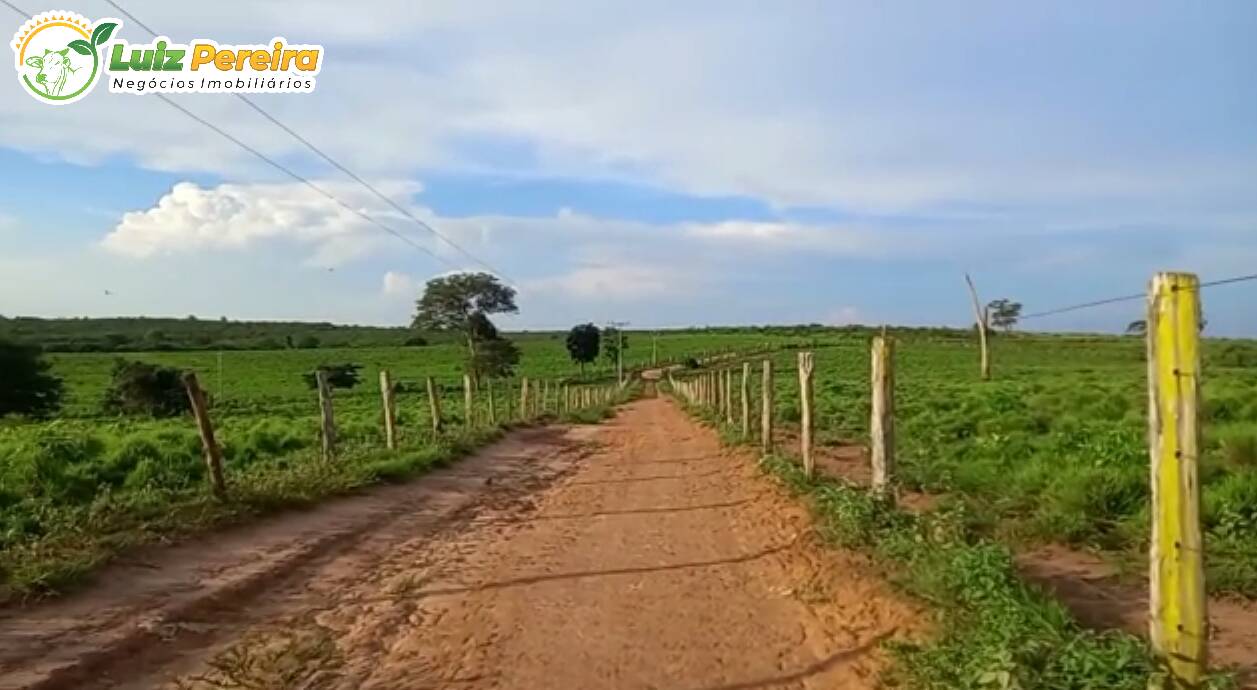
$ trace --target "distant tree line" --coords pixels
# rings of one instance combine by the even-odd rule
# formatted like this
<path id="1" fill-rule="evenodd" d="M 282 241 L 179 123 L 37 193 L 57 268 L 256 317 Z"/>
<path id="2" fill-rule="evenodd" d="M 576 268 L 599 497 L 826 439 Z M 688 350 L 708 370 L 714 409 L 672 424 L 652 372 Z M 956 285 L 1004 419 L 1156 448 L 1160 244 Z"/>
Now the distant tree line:
<path id="1" fill-rule="evenodd" d="M 46 352 L 128 352 L 206 350 L 267 350 L 406 346 L 422 346 L 442 339 L 441 335 L 417 333 L 409 329 L 336 325 L 328 323 L 228 321 L 224 319 L 97 318 L 51 319 L 0 316 L 0 338 L 36 345 Z"/>

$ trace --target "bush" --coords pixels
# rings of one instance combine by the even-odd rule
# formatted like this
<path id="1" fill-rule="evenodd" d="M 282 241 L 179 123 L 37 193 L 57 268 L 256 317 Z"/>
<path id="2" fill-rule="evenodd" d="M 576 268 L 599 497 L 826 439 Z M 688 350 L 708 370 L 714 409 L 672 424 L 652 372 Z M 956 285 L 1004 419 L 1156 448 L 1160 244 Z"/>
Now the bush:
<path id="1" fill-rule="evenodd" d="M 147 415 L 155 417 L 173 417 L 190 411 L 190 403 L 181 379 L 181 372 L 177 369 L 135 361 L 117 359 L 112 370 L 111 383 L 104 396 L 103 407 L 107 413 L 116 414 Z"/>
<path id="2" fill-rule="evenodd" d="M 1220 440 L 1221 451 L 1228 465 L 1237 469 L 1242 469 L 1246 468 L 1257 469 L 1257 435 L 1245 429 L 1225 433 Z"/>
<path id="3" fill-rule="evenodd" d="M 5 373 L 0 379 L 0 417 L 11 414 L 22 414 L 43 418 L 59 409 L 63 391 L 62 380 L 48 373 L 50 365 L 41 358 L 39 348 L 0 340 L 0 370 Z"/>
<path id="4" fill-rule="evenodd" d="M 351 363 L 343 363 L 339 364 L 320 364 L 315 371 L 323 371 L 327 373 L 328 384 L 333 388 L 342 388 L 347 389 L 352 388 L 360 382 L 360 376 L 359 371 L 362 365 Z M 315 372 L 309 372 L 301 376 L 310 389 L 316 389 L 318 385 Z"/>

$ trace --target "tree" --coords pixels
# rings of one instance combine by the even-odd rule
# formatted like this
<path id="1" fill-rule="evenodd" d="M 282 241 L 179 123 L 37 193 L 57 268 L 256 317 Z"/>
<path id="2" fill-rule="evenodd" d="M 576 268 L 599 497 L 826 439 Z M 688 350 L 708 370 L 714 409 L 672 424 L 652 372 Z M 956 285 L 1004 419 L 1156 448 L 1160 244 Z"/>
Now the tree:
<path id="1" fill-rule="evenodd" d="M 476 376 L 499 377 L 508 377 L 513 375 L 515 366 L 520 362 L 520 352 L 518 348 L 512 341 L 502 338 L 493 338 L 479 343 L 475 353 L 474 359 L 470 361 L 471 369 Z"/>
<path id="2" fill-rule="evenodd" d="M 111 376 L 111 382 L 105 393 L 103 407 L 106 412 L 120 414 L 147 415 L 157 417 L 170 417 L 179 415 L 190 410 L 190 403 L 178 369 L 119 358 L 115 360 Z"/>
<path id="3" fill-rule="evenodd" d="M 0 417 L 12 414 L 23 414 L 35 417 L 45 417 L 59 409 L 63 391 L 63 384 L 61 379 L 48 373 L 50 366 L 42 357 L 39 348 L 0 340 L 0 370 L 5 373 L 0 379 Z"/>
<path id="4" fill-rule="evenodd" d="M 1010 332 L 1019 320 L 1023 304 L 1005 298 L 993 301 L 988 304 L 989 321 L 991 325 Z"/>
<path id="5" fill-rule="evenodd" d="M 572 327 L 566 338 L 566 348 L 571 359 L 580 364 L 582 374 L 584 373 L 586 364 L 594 362 L 599 354 L 601 332 L 592 322 Z"/>
<path id="6" fill-rule="evenodd" d="M 602 348 L 604 357 L 613 367 L 617 362 L 619 358 L 621 348 L 625 350 L 629 349 L 629 343 L 627 335 L 623 334 L 619 329 L 612 327 L 608 327 L 603 331 L 602 338 Z"/>
<path id="7" fill-rule="evenodd" d="M 320 345 L 320 340 L 314 335 L 307 334 L 298 339 L 295 344 L 296 348 L 301 349 L 317 349 Z"/>
<path id="8" fill-rule="evenodd" d="M 349 389 L 355 387 L 360 381 L 360 373 L 361 365 L 353 363 L 342 363 L 340 364 L 320 364 L 315 371 L 326 371 L 329 386 L 333 388 L 340 388 Z M 301 375 L 304 381 L 311 390 L 317 388 L 317 379 L 314 371 Z"/>
<path id="9" fill-rule="evenodd" d="M 501 283 L 496 277 L 487 273 L 457 273 L 428 280 L 422 297 L 416 302 L 417 310 L 412 327 L 420 331 L 451 331 L 460 333 L 465 339 L 468 347 L 468 369 L 477 378 L 492 371 L 494 362 L 502 363 L 509 360 L 513 350 L 515 360 L 507 364 L 508 368 L 518 362 L 518 350 L 514 346 L 492 345 L 493 355 L 480 356 L 477 351 L 487 342 L 502 341 L 488 316 L 497 313 L 518 313 L 514 289 Z"/>
<path id="10" fill-rule="evenodd" d="M 1141 319 L 1130 322 L 1124 331 L 1128 335 L 1145 335 L 1147 331 L 1147 324 L 1146 320 Z"/>

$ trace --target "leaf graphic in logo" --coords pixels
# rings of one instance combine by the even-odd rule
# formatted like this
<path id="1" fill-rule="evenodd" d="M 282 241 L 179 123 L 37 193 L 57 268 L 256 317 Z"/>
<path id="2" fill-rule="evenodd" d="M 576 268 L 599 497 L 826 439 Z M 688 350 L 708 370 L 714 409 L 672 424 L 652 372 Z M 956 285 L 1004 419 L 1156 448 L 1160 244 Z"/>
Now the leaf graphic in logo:
<path id="1" fill-rule="evenodd" d="M 92 36 L 92 43 L 98 46 L 104 44 L 110 37 L 118 24 L 109 22 L 98 25 L 94 30 Z"/>
<path id="2" fill-rule="evenodd" d="M 81 39 L 77 39 L 68 43 L 68 47 L 73 49 L 76 52 L 82 55 L 91 55 L 93 52 L 93 46 L 86 41 Z"/>

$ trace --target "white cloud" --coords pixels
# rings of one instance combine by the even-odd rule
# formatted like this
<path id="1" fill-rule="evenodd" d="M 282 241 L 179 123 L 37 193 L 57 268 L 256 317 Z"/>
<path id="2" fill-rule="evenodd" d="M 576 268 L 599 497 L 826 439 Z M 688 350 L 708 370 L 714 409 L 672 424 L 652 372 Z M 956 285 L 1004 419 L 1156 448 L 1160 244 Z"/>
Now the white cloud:
<path id="1" fill-rule="evenodd" d="M 525 294 L 561 296 L 582 301 L 638 302 L 673 297 L 680 297 L 693 292 L 700 279 L 691 270 L 679 262 L 667 266 L 637 265 L 583 265 L 557 275 L 526 281 L 523 286 Z"/>
<path id="2" fill-rule="evenodd" d="M 388 297 L 413 297 L 417 295 L 418 291 L 418 285 L 412 276 L 405 273 L 390 270 L 383 274 L 381 292 Z"/>
<path id="3" fill-rule="evenodd" d="M 223 40 L 265 40 L 275 35 L 328 43 L 328 63 L 310 96 L 256 96 L 260 103 L 308 139 L 368 177 L 397 177 L 417 169 L 504 170 L 530 175 L 627 178 L 685 192 L 748 195 L 782 205 L 803 204 L 885 212 L 975 201 L 996 203 L 1120 199 L 1149 210 L 1213 208 L 1220 199 L 1252 204 L 1254 169 L 1251 143 L 1214 124 L 1247 115 L 1229 102 L 1248 75 L 1227 69 L 1225 44 L 1210 52 L 1194 49 L 1189 31 L 1161 33 L 1160 24 L 1175 25 L 1174 12 L 1157 8 L 1133 17 L 1121 6 L 1095 12 L 1088 33 L 1072 29 L 1075 10 L 1064 4 L 1031 12 L 993 4 L 960 17 L 949 10 L 849 4 L 788 4 L 769 14 L 759 5 L 662 2 L 616 3 L 553 0 L 542 13 L 523 4 L 476 0 L 414 3 L 386 0 L 350 14 L 334 0 L 257 2 L 226 0 L 193 14 L 177 3 L 137 3 L 129 8 L 159 31 L 177 37 L 211 34 Z M 273 179 L 274 170 L 157 100 L 97 91 L 82 107 L 49 109 L 22 95 L 16 80 L 0 81 L 0 145 L 92 163 L 120 155 L 162 170 L 214 172 L 245 180 Z M 306 149 L 234 99 L 187 96 L 178 101 L 270 156 L 322 166 Z M 528 153 L 506 162 L 486 150 L 501 142 Z M 1186 140 L 1167 137 L 1160 123 L 1178 123 Z M 1221 6 L 1201 14 L 1221 23 L 1228 10 Z M 124 24 L 124 37 L 144 38 L 139 27 Z"/>
<path id="4" fill-rule="evenodd" d="M 833 310 L 827 315 L 825 320 L 828 325 L 833 325 L 838 326 L 842 325 L 861 324 L 865 323 L 864 316 L 860 309 L 856 306 L 846 305 Z"/>
<path id="5" fill-rule="evenodd" d="M 408 220 L 365 191 L 346 184 L 321 182 L 317 183 L 347 203 L 348 209 L 301 184 L 227 184 L 207 188 L 188 182 L 178 183 L 150 209 L 125 213 L 115 228 L 100 243 L 111 253 L 142 259 L 157 255 L 188 254 L 209 251 L 248 250 L 267 243 L 288 242 L 307 249 L 306 263 L 333 268 L 401 243 L 355 212 L 364 212 L 419 243 L 434 244 Z M 389 183 L 382 186 L 401 203 L 410 204 L 405 198 L 417 188 L 408 183 Z M 411 205 L 411 212 L 419 216 L 428 215 L 424 209 Z"/>

